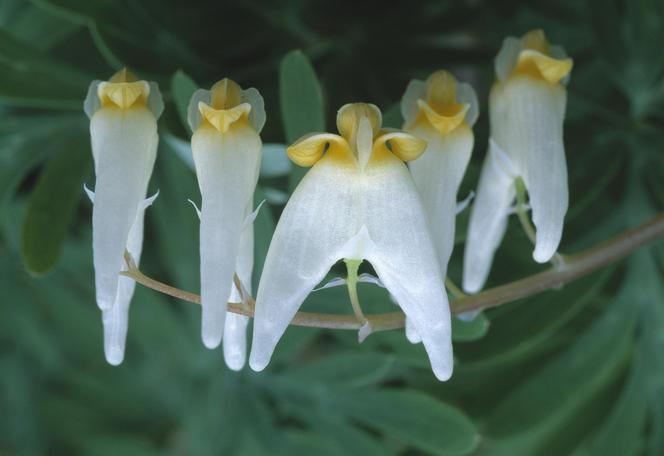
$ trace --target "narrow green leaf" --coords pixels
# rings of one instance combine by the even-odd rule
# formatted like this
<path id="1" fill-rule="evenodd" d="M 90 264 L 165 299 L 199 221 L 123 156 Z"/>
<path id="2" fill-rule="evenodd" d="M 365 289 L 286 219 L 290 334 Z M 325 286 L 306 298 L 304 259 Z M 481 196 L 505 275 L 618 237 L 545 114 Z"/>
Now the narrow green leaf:
<path id="1" fill-rule="evenodd" d="M 0 30 L 0 101 L 16 106 L 26 106 L 31 107 L 82 110 L 86 90 L 92 78 L 75 68 L 64 63 L 15 39 L 5 32 Z"/>
<path id="2" fill-rule="evenodd" d="M 414 390 L 402 390 L 385 389 L 345 392 L 334 398 L 338 410 L 361 423 L 384 433 L 391 438 L 400 440 L 411 446 L 436 455 L 457 455 L 468 454 L 476 448 L 480 440 L 480 436 L 469 418 L 457 409 L 439 401 L 432 397 Z"/>
<path id="3" fill-rule="evenodd" d="M 46 164 L 32 194 L 23 224 L 21 250 L 23 261 L 28 270 L 36 274 L 45 274 L 58 262 L 70 222 L 74 214 L 77 205 L 83 193 L 82 184 L 88 172 L 91 159 L 88 136 L 84 132 L 76 130 L 66 145 L 64 150 Z"/>
<path id="4" fill-rule="evenodd" d="M 186 131 L 190 132 L 191 130 L 188 123 L 188 114 L 187 114 L 189 102 L 194 92 L 199 88 L 193 79 L 181 70 L 177 70 L 173 75 L 171 81 L 171 85 L 174 102 L 183 125 Z"/>
<path id="5" fill-rule="evenodd" d="M 325 124 L 322 91 L 313 67 L 307 57 L 298 49 L 287 54 L 281 61 L 279 73 L 279 87 L 281 111 L 284 125 L 286 139 L 289 145 L 302 136 L 312 132 L 321 132 L 325 130 Z M 289 185 L 292 190 L 306 172 L 306 168 L 293 167 Z"/>
<path id="6" fill-rule="evenodd" d="M 326 356 L 314 361 L 293 367 L 284 373 L 283 378 L 290 379 L 289 382 L 300 382 L 305 385 L 318 384 L 322 383 L 328 385 L 332 384 L 341 385 L 357 388 L 374 384 L 384 379 L 393 367 L 395 361 L 394 357 L 377 352 L 363 353 L 343 352 L 337 354 Z"/>

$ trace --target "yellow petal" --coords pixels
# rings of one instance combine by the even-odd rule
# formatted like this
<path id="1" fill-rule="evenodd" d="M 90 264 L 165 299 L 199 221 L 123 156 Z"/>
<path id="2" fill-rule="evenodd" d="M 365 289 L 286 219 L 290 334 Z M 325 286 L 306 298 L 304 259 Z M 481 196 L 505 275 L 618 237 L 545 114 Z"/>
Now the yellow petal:
<path id="1" fill-rule="evenodd" d="M 528 49 L 537 51 L 544 54 L 549 54 L 549 49 L 550 45 L 542 29 L 538 29 L 527 32 L 521 39 L 523 49 Z"/>
<path id="2" fill-rule="evenodd" d="M 426 141 L 410 134 L 400 131 L 392 131 L 381 134 L 376 140 L 373 147 L 374 154 L 374 158 L 379 159 L 382 154 L 390 152 L 404 162 L 416 159 L 423 153 L 427 145 Z"/>
<path id="3" fill-rule="evenodd" d="M 529 74 L 533 76 L 542 78 L 551 84 L 555 84 L 569 74 L 573 66 L 573 62 L 571 58 L 561 59 L 556 59 L 536 50 L 528 49 L 524 49 L 519 54 L 517 65 L 515 71 L 516 74 Z"/>
<path id="4" fill-rule="evenodd" d="M 337 116 L 337 128 L 342 137 L 349 143 L 354 146 L 356 136 L 360 120 L 363 116 L 369 119 L 374 134 L 378 132 L 382 123 L 382 116 L 378 107 L 372 104 L 362 103 L 353 103 L 342 106 L 339 110 Z"/>
<path id="5" fill-rule="evenodd" d="M 216 109 L 202 102 L 199 102 L 198 107 L 203 120 L 207 121 L 211 125 L 217 130 L 222 133 L 226 133 L 231 125 L 241 120 L 246 121 L 249 113 L 251 110 L 251 106 L 247 103 L 243 103 L 229 109 Z"/>
<path id="6" fill-rule="evenodd" d="M 211 89 L 211 106 L 215 109 L 221 110 L 222 109 L 229 109 L 237 106 L 241 103 L 242 93 L 241 87 L 235 82 L 227 78 L 225 78 L 213 85 Z"/>
<path id="7" fill-rule="evenodd" d="M 312 166 L 320 159 L 326 151 L 334 158 L 344 160 L 353 159 L 348 147 L 346 140 L 340 136 L 328 133 L 313 133 L 304 136 L 287 148 L 287 154 L 292 161 L 298 165 L 304 167 L 308 167 Z"/>
<path id="8" fill-rule="evenodd" d="M 456 79 L 452 74 L 444 70 L 440 70 L 431 74 L 427 80 L 427 102 L 437 110 L 456 103 Z"/>
<path id="9" fill-rule="evenodd" d="M 125 67 L 114 74 L 109 80 L 109 82 L 114 83 L 130 82 L 134 82 L 139 79 L 130 71 Z"/>
<path id="10" fill-rule="evenodd" d="M 150 85 L 145 81 L 137 81 L 133 82 L 103 82 L 98 85 L 98 96 L 103 106 L 114 105 L 122 109 L 128 109 L 136 104 L 144 106 L 147 101 L 150 91 Z"/>
<path id="11" fill-rule="evenodd" d="M 421 113 L 428 123 L 443 135 L 447 134 L 463 123 L 467 112 L 470 108 L 470 104 L 454 104 L 446 106 L 444 110 L 435 110 L 427 103 L 422 100 L 418 100 L 418 105 Z"/>

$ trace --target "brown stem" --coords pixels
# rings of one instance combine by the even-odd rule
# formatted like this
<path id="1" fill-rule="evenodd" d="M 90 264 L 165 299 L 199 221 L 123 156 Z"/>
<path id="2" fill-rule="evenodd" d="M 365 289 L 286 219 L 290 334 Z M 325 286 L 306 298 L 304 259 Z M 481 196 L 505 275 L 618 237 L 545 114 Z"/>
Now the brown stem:
<path id="1" fill-rule="evenodd" d="M 565 256 L 563 263 L 554 266 L 547 270 L 479 293 L 458 298 L 451 301 L 452 310 L 455 314 L 494 307 L 519 299 L 525 298 L 549 289 L 555 288 L 577 279 L 620 259 L 642 246 L 664 236 L 664 213 L 637 227 L 630 229 L 611 239 L 579 253 Z M 324 314 L 305 312 L 298 312 L 292 320 L 291 325 L 322 328 L 359 330 L 363 324 L 354 315 Z M 124 256 L 129 269 L 122 274 L 147 287 L 182 300 L 200 304 L 200 296 L 164 284 L 145 275 L 138 268 L 127 251 Z M 402 328 L 404 324 L 404 314 L 400 312 L 365 315 L 373 332 Z M 247 297 L 248 305 L 228 303 L 228 311 L 252 317 L 255 302 L 252 297 Z"/>

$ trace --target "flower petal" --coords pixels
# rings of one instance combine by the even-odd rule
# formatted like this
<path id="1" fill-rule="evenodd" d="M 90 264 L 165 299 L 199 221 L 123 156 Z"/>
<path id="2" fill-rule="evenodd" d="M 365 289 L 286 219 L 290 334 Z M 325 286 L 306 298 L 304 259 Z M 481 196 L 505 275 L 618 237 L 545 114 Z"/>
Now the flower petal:
<path id="1" fill-rule="evenodd" d="M 231 292 L 236 261 L 239 251 L 239 243 L 246 214 L 245 209 L 252 199 L 259 172 L 261 144 L 260 138 L 250 126 L 236 125 L 223 134 L 211 128 L 199 128 L 192 137 L 192 148 L 197 175 L 202 197 L 200 234 L 202 320 L 202 340 L 209 349 L 218 346 L 222 339 L 228 298 Z"/>
<path id="2" fill-rule="evenodd" d="M 566 90 L 560 85 L 552 85 L 540 80 L 527 77 L 517 77 L 492 92 L 490 104 L 492 124 L 492 134 L 497 143 L 512 159 L 518 172 L 523 178 L 528 191 L 533 221 L 536 228 L 536 245 L 533 256 L 537 262 L 548 262 L 556 251 L 562 235 L 563 223 L 568 206 L 567 170 L 563 141 L 563 123 L 566 101 Z"/>
<path id="3" fill-rule="evenodd" d="M 226 319 L 224 331 L 223 350 L 225 362 L 230 369 L 237 371 L 241 370 L 246 362 L 247 330 L 249 318 L 245 316 L 228 312 Z M 239 251 L 235 267 L 235 272 L 243 285 L 247 293 L 252 294 L 251 279 L 253 268 L 254 240 L 254 235 L 253 224 L 249 223 L 243 230 L 240 238 Z M 228 299 L 229 302 L 243 302 L 241 294 L 233 283 L 231 293 Z M 244 212 L 251 214 L 251 203 Z"/>
<path id="4" fill-rule="evenodd" d="M 422 338 L 435 375 L 439 380 L 447 380 L 451 375 L 453 367 L 450 310 L 427 220 L 418 192 L 405 165 L 396 158 L 389 159 L 367 167 L 364 186 L 366 201 L 364 209 L 368 231 L 373 245 L 368 246 L 365 258 L 372 264 L 380 279 L 395 299 Z"/>
<path id="5" fill-rule="evenodd" d="M 427 147 L 424 153 L 417 159 L 410 163 L 410 170 L 418 190 L 421 196 L 423 205 L 431 223 L 432 238 L 438 253 L 438 259 L 441 266 L 441 276 L 445 277 L 448 263 L 454 246 L 456 211 L 457 207 L 457 193 L 470 159 L 474 141 L 472 130 L 467 126 L 460 126 L 448 134 L 443 136 L 431 128 L 418 128 L 412 132 L 427 141 Z"/>
<path id="6" fill-rule="evenodd" d="M 339 259 L 339 252 L 352 236 L 358 232 L 361 214 L 357 196 L 360 191 L 356 168 L 340 166 L 329 156 L 325 156 L 306 174 L 292 195 L 280 218 L 269 248 L 257 293 L 253 337 L 250 359 L 250 365 L 253 370 L 260 371 L 266 367 L 277 343 L 305 298 L 324 277 L 333 263 Z"/>
<path id="7" fill-rule="evenodd" d="M 411 80 L 407 86 L 405 91 L 402 97 L 400 107 L 402 116 L 404 120 L 404 125 L 408 126 L 414 122 L 418 116 L 419 112 L 418 100 L 426 98 L 427 84 L 425 81 L 419 80 Z"/>
<path id="8" fill-rule="evenodd" d="M 348 145 L 345 139 L 340 136 L 328 133 L 313 133 L 304 136 L 299 139 L 286 150 L 288 157 L 296 164 L 303 167 L 308 167 L 312 166 L 322 158 L 325 153 L 335 157 L 340 157 L 344 156 L 354 161 L 348 149 Z"/>
<path id="9" fill-rule="evenodd" d="M 128 313 L 136 282 L 130 278 L 123 276 L 119 278 L 118 291 L 115 302 L 111 308 L 102 312 L 102 318 L 104 330 L 104 349 L 107 362 L 112 365 L 119 365 L 124 360 L 125 347 L 128 322 Z M 155 195 L 142 201 L 135 219 L 130 231 L 126 249 L 131 255 L 137 265 L 139 264 L 142 250 L 144 218 L 145 209 L 152 204 L 159 194 Z"/>
<path id="10" fill-rule="evenodd" d="M 405 333 L 408 341 L 413 344 L 417 344 L 422 342 L 422 339 L 416 329 L 412 321 L 407 317 L 405 319 Z"/>
<path id="11" fill-rule="evenodd" d="M 110 108 L 99 109 L 92 117 L 90 126 L 96 175 L 95 194 L 95 202 L 93 208 L 93 246 L 97 301 L 101 310 L 108 310 L 114 303 L 118 287 L 118 274 L 124 265 L 123 256 L 131 227 L 135 220 L 140 203 L 145 196 L 149 179 L 153 168 L 158 142 L 156 120 L 147 108 L 136 107 L 125 110 Z"/>
<path id="12" fill-rule="evenodd" d="M 464 255 L 463 289 L 469 293 L 475 293 L 483 287 L 489 272 L 495 251 L 504 235 L 511 204 L 515 197 L 514 176 L 505 171 L 503 163 L 510 161 L 497 146 L 494 141 L 490 140 L 488 153 L 483 165 L 476 197 L 471 210 Z"/>

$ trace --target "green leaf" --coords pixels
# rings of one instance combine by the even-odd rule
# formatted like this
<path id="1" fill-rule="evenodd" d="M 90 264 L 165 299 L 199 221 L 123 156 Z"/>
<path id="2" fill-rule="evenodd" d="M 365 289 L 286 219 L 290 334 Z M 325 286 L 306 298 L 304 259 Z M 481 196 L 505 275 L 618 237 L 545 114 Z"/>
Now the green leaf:
<path id="1" fill-rule="evenodd" d="M 336 404 L 339 411 L 370 427 L 382 432 L 394 439 L 400 440 L 411 446 L 436 455 L 457 455 L 468 454 L 476 448 L 480 440 L 480 436 L 471 421 L 462 412 L 423 393 L 412 390 L 383 389 L 346 392 L 334 398 L 332 402 Z"/>
<path id="2" fill-rule="evenodd" d="M 394 357 L 377 352 L 361 353 L 343 352 L 337 354 L 333 354 L 308 363 L 293 367 L 286 371 L 282 377 L 288 382 L 300 382 L 306 386 L 319 383 L 340 385 L 356 388 L 374 384 L 384 379 L 390 372 L 394 364 Z"/>
<path id="3" fill-rule="evenodd" d="M 15 106 L 82 110 L 87 88 L 92 78 L 72 67 L 53 58 L 49 55 L 28 46 L 0 30 L 0 102 Z"/>
<path id="4" fill-rule="evenodd" d="M 171 81 L 171 85 L 173 96 L 173 100 L 175 104 L 182 123 L 186 131 L 191 132 L 191 129 L 188 122 L 188 107 L 191 97 L 198 87 L 193 79 L 181 70 L 177 70 L 173 75 Z"/>
<path id="5" fill-rule="evenodd" d="M 620 456 L 630 454 L 635 454 L 642 438 L 647 415 L 648 400 L 646 375 L 643 357 L 637 357 L 630 373 L 626 386 L 594 441 L 592 447 L 592 454 L 598 456 Z"/>
<path id="6" fill-rule="evenodd" d="M 44 274 L 54 267 L 59 259 L 69 226 L 80 198 L 83 194 L 82 183 L 88 172 L 91 159 L 88 136 L 82 131 L 76 130 L 66 145 L 62 145 L 64 150 L 46 164 L 33 191 L 23 223 L 21 252 L 24 263 L 28 270 L 35 274 Z"/>
<path id="7" fill-rule="evenodd" d="M 279 90 L 281 110 L 287 143 L 291 144 L 305 134 L 325 131 L 325 124 L 322 91 L 314 70 L 308 58 L 298 49 L 287 54 L 280 63 L 279 76 Z M 292 190 L 306 172 L 306 168 L 293 167 L 289 185 Z"/>
<path id="8" fill-rule="evenodd" d="M 539 370 L 527 376 L 522 384 L 513 386 L 512 393 L 504 397 L 489 415 L 487 424 L 495 435 L 511 434 L 521 431 L 525 432 L 539 422 L 552 419 L 556 416 L 571 417 L 580 406 L 616 379 L 624 367 L 632 348 L 631 341 L 636 322 L 636 309 L 631 306 L 628 292 L 605 310 L 598 320 L 567 348 Z"/>

